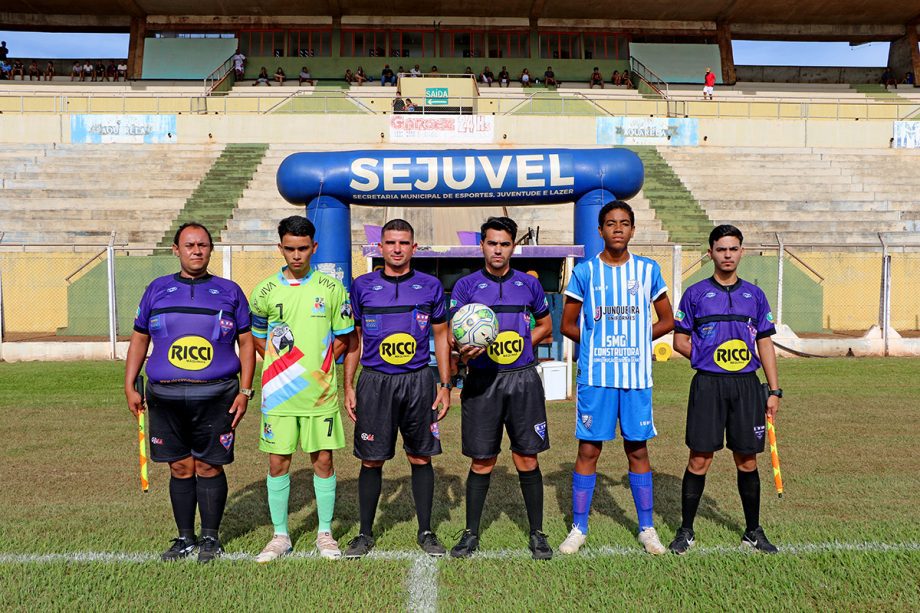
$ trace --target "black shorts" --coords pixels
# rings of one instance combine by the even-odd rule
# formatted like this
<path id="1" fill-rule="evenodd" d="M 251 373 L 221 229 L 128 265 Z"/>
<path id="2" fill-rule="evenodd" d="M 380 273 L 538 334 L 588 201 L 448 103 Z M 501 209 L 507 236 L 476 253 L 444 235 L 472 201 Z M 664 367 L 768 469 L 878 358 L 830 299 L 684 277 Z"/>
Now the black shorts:
<path id="1" fill-rule="evenodd" d="M 698 371 L 691 382 L 687 413 L 686 444 L 692 450 L 700 452 L 712 452 L 722 449 L 726 440 L 728 449 L 743 454 L 756 454 L 764 451 L 766 428 L 765 405 L 760 382 L 756 374 L 752 373 L 741 375 L 719 375 Z"/>
<path id="2" fill-rule="evenodd" d="M 366 368 L 360 374 L 356 390 L 357 405 L 356 409 L 357 419 L 354 431 L 354 455 L 363 460 L 388 460 L 394 457 L 397 431 L 402 432 L 403 448 L 408 454 L 419 456 L 433 456 L 441 453 L 440 436 L 436 411 L 431 409 L 436 397 L 435 380 L 430 368 L 426 366 L 418 370 L 400 374 L 388 374 Z"/>
<path id="3" fill-rule="evenodd" d="M 461 395 L 462 433 L 462 455 L 476 459 L 493 458 L 500 453 L 504 425 L 509 435 L 511 450 L 524 455 L 534 455 L 547 450 L 550 446 L 547 424 L 544 388 L 533 364 L 522 368 L 502 371 L 471 370 L 465 380 Z"/>
<path id="4" fill-rule="evenodd" d="M 191 456 L 210 465 L 225 465 L 233 462 L 235 435 L 231 427 L 234 416 L 228 411 L 239 392 L 239 382 L 235 379 L 206 383 L 158 383 L 147 381 L 146 396 L 149 415 L 149 438 L 151 459 L 156 462 L 174 462 Z"/>

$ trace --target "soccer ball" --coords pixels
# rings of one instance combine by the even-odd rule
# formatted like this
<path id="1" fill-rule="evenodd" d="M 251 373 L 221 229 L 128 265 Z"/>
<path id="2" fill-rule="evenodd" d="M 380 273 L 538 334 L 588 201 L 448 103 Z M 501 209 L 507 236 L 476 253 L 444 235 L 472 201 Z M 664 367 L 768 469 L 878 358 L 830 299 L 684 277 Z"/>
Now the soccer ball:
<path id="1" fill-rule="evenodd" d="M 473 303 L 462 306 L 452 318 L 451 326 L 453 335 L 459 345 L 464 346 L 468 345 L 485 348 L 494 341 L 498 333 L 498 320 L 496 315 L 487 305 Z"/>

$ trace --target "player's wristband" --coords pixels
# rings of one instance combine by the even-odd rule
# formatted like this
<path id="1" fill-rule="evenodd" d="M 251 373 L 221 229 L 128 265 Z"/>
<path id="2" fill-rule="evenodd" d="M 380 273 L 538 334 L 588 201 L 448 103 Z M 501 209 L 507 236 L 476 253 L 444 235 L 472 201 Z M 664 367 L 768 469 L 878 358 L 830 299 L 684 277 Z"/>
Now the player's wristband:
<path id="1" fill-rule="evenodd" d="M 451 390 L 453 387 L 451 383 L 438 382 L 438 386 L 439 388 L 444 389 Z"/>
<path id="2" fill-rule="evenodd" d="M 775 396 L 779 398 L 783 398 L 783 390 L 780 388 L 778 388 L 774 390 L 770 390 L 768 394 L 770 396 Z"/>

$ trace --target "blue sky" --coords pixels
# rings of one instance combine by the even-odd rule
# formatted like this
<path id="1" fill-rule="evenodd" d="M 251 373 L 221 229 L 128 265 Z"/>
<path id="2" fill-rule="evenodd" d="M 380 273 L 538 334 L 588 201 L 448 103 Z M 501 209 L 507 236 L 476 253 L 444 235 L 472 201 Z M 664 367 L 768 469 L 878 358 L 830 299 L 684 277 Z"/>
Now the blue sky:
<path id="1" fill-rule="evenodd" d="M 737 40 L 732 43 L 736 65 L 762 65 L 863 66 L 878 67 L 886 65 L 889 43 L 871 43 L 852 48 L 845 42 L 835 43 L 747 41 Z M 122 58 L 127 56 L 128 34 L 91 34 L 0 31 L 0 40 L 6 40 L 12 57 L 81 59 L 88 58 Z M 802 64 L 802 58 L 807 58 L 808 64 Z"/>

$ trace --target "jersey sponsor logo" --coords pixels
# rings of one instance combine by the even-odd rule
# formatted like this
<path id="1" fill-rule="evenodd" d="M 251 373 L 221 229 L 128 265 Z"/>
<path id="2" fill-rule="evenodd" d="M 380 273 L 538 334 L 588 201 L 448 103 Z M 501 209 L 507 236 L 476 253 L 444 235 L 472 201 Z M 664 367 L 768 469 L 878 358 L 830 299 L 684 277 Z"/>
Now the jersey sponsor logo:
<path id="1" fill-rule="evenodd" d="M 313 304 L 312 311 L 313 315 L 325 315 L 325 301 L 324 297 L 316 297 Z"/>
<path id="2" fill-rule="evenodd" d="M 319 276 L 318 279 L 319 284 L 324 286 L 330 289 L 335 289 L 337 284 L 331 279 L 323 276 Z M 326 274 L 335 274 L 335 269 L 334 264 L 331 268 L 333 272 L 322 270 L 318 267 L 317 269 Z"/>
<path id="3" fill-rule="evenodd" d="M 220 293 L 219 289 L 211 288 L 208 290 L 210 294 L 215 295 L 219 295 Z"/>
<path id="4" fill-rule="evenodd" d="M 376 315 L 365 315 L 363 319 L 364 328 L 371 331 L 375 331 L 379 330 L 379 321 Z"/>
<path id="5" fill-rule="evenodd" d="M 599 306 L 595 307 L 594 316 L 595 322 L 606 316 L 608 320 L 634 320 L 640 315 L 640 307 L 633 305 L 617 305 L 615 306 Z"/>
<path id="6" fill-rule="evenodd" d="M 738 371 L 746 367 L 751 362 L 751 354 L 747 346 L 742 340 L 734 339 L 724 342 L 715 349 L 713 356 L 714 363 L 724 370 L 732 372 Z"/>
<path id="7" fill-rule="evenodd" d="M 743 291 L 742 296 L 747 299 L 751 299 L 752 298 L 752 294 L 748 292 L 744 292 Z"/>
<path id="8" fill-rule="evenodd" d="M 772 322 L 770 323 L 774 322 L 774 316 L 773 318 L 772 312 L 768 312 L 766 316 L 767 321 Z"/>
<path id="9" fill-rule="evenodd" d="M 172 293 L 176 291 L 179 288 L 174 286 L 169 288 L 165 291 L 168 293 Z"/>
<path id="10" fill-rule="evenodd" d="M 488 287 L 488 283 L 483 282 L 479 284 L 476 286 L 480 289 L 486 289 L 484 288 Z"/>
<path id="11" fill-rule="evenodd" d="M 699 336 L 703 339 L 707 339 L 711 337 L 714 333 L 716 329 L 716 325 L 714 322 L 703 325 L 699 329 Z"/>
<path id="12" fill-rule="evenodd" d="M 681 310 L 677 310 L 675 314 L 675 320 L 679 321 L 683 321 L 685 317 L 685 313 Z"/>
<path id="13" fill-rule="evenodd" d="M 394 365 L 403 365 L 407 363 L 415 356 L 417 348 L 416 339 L 410 335 L 405 333 L 396 333 L 385 338 L 381 343 L 379 347 L 379 354 L 382 359 L 389 364 Z"/>
<path id="14" fill-rule="evenodd" d="M 269 281 L 267 285 L 260 290 L 260 297 L 264 297 L 268 294 L 275 288 L 277 287 L 273 281 Z"/>
<path id="15" fill-rule="evenodd" d="M 705 293 L 704 297 L 708 299 L 711 298 L 715 297 L 715 292 L 710 292 Z"/>
<path id="16" fill-rule="evenodd" d="M 424 287 L 422 285 L 418 284 L 414 284 L 411 286 L 413 290 L 420 290 Z"/>
<path id="17" fill-rule="evenodd" d="M 517 281 L 514 281 L 514 285 L 518 287 L 522 287 L 523 286 L 523 282 L 519 280 L 515 280 Z"/>
<path id="18" fill-rule="evenodd" d="M 174 366 L 182 370 L 197 371 L 207 368 L 213 360 L 213 347 L 210 342 L 202 337 L 193 335 L 179 338 L 170 345 L 168 356 L 168 361 Z"/>
<path id="19" fill-rule="evenodd" d="M 606 335 L 600 337 L 602 345 L 599 347 L 593 347 L 592 352 L 592 356 L 596 358 L 613 358 L 622 361 L 637 361 L 640 355 L 640 349 L 634 346 L 630 346 L 630 341 L 628 335 Z"/>
<path id="20" fill-rule="evenodd" d="M 343 304 L 340 311 L 340 316 L 343 318 L 351 318 L 353 315 L 352 304 L 351 306 L 350 300 L 346 300 Z"/>
<path id="21" fill-rule="evenodd" d="M 426 313 L 418 312 L 416 314 L 416 319 L 417 323 L 421 329 L 425 329 L 428 325 L 430 320 L 430 315 Z"/>
<path id="22" fill-rule="evenodd" d="M 161 315 L 157 315 L 150 318 L 148 327 L 151 332 L 157 331 L 161 329 L 162 325 L 162 319 Z"/>
<path id="23" fill-rule="evenodd" d="M 487 351 L 488 357 L 493 361 L 499 364 L 506 365 L 511 364 L 518 360 L 523 352 L 524 346 L 524 340 L 516 331 L 504 331 L 499 334 L 493 343 L 488 346 Z"/>
<path id="24" fill-rule="evenodd" d="M 270 335 L 271 342 L 277 354 L 280 355 L 293 349 L 295 345 L 294 335 L 290 328 L 287 324 L 280 324 L 272 329 Z"/>
<path id="25" fill-rule="evenodd" d="M 220 434 L 219 440 L 222 446 L 229 452 L 233 443 L 234 435 L 231 431 L 230 433 Z"/>
<path id="26" fill-rule="evenodd" d="M 430 430 L 433 437 L 439 440 L 440 440 L 439 423 L 440 422 L 434 421 L 430 426 Z"/>
<path id="27" fill-rule="evenodd" d="M 219 321 L 219 325 L 221 332 L 221 336 L 224 337 L 228 336 L 234 329 L 235 323 L 232 319 L 221 318 Z"/>
<path id="28" fill-rule="evenodd" d="M 383 289 L 383 286 L 381 285 L 375 285 L 371 287 L 372 292 L 373 291 L 379 291 Z"/>
<path id="29" fill-rule="evenodd" d="M 262 438 L 266 440 L 271 440 L 274 436 L 272 426 L 268 423 L 264 423 L 263 429 Z"/>
<path id="30" fill-rule="evenodd" d="M 535 432 L 542 440 L 546 440 L 547 426 L 546 420 L 533 426 Z"/>

